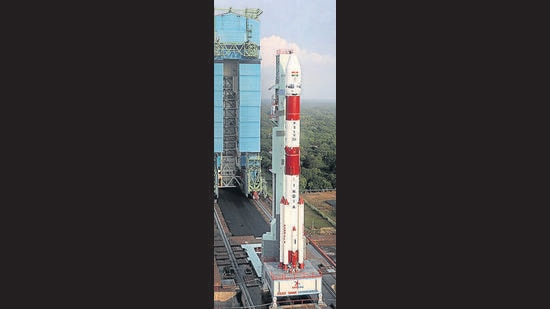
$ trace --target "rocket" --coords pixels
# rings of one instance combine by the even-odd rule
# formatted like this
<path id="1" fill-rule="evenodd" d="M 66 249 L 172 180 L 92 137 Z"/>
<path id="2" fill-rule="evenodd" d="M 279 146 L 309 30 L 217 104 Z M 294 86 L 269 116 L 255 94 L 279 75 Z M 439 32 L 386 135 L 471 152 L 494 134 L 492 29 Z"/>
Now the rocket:
<path id="1" fill-rule="evenodd" d="M 285 167 L 283 192 L 280 202 L 280 216 L 281 220 L 280 227 L 279 266 L 285 270 L 290 271 L 296 271 L 304 268 L 305 248 L 304 221 L 304 202 L 299 193 L 300 157 L 300 107 L 301 85 L 301 68 L 297 56 L 291 52 L 286 68 L 285 93 L 286 101 L 284 131 Z"/>

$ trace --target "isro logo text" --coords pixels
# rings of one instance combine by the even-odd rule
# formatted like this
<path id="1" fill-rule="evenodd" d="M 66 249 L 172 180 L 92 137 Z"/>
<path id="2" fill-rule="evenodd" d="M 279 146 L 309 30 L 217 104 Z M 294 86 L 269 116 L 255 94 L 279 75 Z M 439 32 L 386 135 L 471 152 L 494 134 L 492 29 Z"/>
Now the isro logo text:
<path id="1" fill-rule="evenodd" d="M 297 279 L 295 282 L 294 280 L 294 285 L 291 287 L 295 289 L 301 288 L 305 288 L 304 287 L 302 284 L 301 285 Z"/>

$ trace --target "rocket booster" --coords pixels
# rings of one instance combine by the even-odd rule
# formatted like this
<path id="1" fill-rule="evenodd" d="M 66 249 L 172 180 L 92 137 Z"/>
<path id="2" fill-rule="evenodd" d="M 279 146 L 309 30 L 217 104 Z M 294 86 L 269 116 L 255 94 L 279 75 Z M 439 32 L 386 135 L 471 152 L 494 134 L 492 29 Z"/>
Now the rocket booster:
<path id="1" fill-rule="evenodd" d="M 300 106 L 301 84 L 301 68 L 296 55 L 291 52 L 286 68 L 286 72 L 285 91 L 286 101 L 284 130 L 285 162 L 284 187 L 280 203 L 281 216 L 280 259 L 280 266 L 286 270 L 293 271 L 304 268 L 305 246 L 304 223 L 304 203 L 299 194 L 300 154 Z"/>

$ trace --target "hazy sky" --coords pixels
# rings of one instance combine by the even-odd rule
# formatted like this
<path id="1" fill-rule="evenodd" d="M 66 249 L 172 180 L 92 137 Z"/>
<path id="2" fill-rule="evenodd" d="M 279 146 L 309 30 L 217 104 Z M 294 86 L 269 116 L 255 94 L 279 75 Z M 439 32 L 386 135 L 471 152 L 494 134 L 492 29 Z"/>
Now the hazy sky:
<path id="1" fill-rule="evenodd" d="M 309 100 L 331 100 L 336 101 L 336 0 L 214 0 L 214 8 L 227 8 L 231 7 L 236 9 L 255 8 L 260 9 L 264 12 L 259 16 L 260 26 L 260 48 L 262 60 L 261 68 L 262 72 L 262 98 L 270 98 L 274 91 L 267 90 L 275 82 L 275 50 L 280 49 L 293 49 L 298 57 L 301 65 L 302 73 L 302 99 Z"/>

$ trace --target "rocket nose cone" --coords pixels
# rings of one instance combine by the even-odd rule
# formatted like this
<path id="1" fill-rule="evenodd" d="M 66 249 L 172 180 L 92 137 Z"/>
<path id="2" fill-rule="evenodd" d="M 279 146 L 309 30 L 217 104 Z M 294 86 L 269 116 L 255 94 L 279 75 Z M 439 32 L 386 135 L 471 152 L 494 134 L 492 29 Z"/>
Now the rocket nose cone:
<path id="1" fill-rule="evenodd" d="M 301 72 L 300 65 L 298 61 L 297 56 L 293 54 L 291 54 L 288 62 L 286 68 L 286 96 L 297 96 L 301 95 Z"/>
<path id="2" fill-rule="evenodd" d="M 291 54 L 288 61 L 287 66 L 287 71 L 290 70 L 300 70 L 300 64 L 296 55 L 295 54 Z"/>

